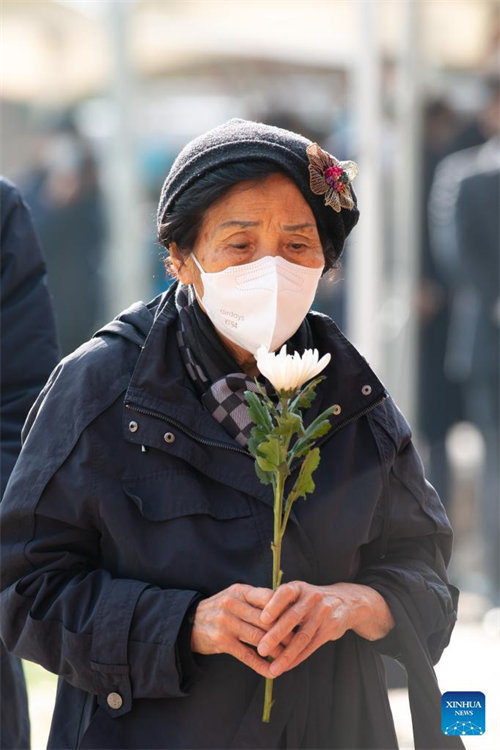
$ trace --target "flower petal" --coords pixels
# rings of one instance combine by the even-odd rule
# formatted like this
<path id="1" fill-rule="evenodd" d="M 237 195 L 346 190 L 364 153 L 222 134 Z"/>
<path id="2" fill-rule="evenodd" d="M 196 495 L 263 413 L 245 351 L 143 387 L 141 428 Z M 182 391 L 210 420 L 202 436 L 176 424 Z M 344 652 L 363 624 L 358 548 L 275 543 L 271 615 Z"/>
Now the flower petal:
<path id="1" fill-rule="evenodd" d="M 358 175 L 359 171 L 358 165 L 352 161 L 340 161 L 340 165 L 344 170 L 348 177 L 350 182 Z"/>
<path id="2" fill-rule="evenodd" d="M 330 207 L 338 213 L 339 213 L 341 209 L 341 205 L 339 195 L 334 189 L 335 188 L 330 188 L 328 192 L 326 193 L 325 198 L 325 205 Z"/>
<path id="3" fill-rule="evenodd" d="M 352 210 L 354 207 L 354 203 L 351 192 L 350 192 L 349 187 L 344 193 L 340 195 L 339 200 L 340 206 L 347 209 Z"/>
<path id="4" fill-rule="evenodd" d="M 316 143 L 311 143 L 306 150 L 310 166 L 314 167 L 321 172 L 323 172 L 325 168 L 332 165 L 332 161 L 333 157 L 325 151 Z"/>
<path id="5" fill-rule="evenodd" d="M 272 384 L 277 392 L 288 391 L 294 391 L 320 372 L 330 361 L 330 353 L 326 354 L 318 361 L 319 355 L 317 350 L 305 350 L 302 355 L 295 351 L 293 355 L 286 354 L 286 345 L 283 345 L 278 354 L 270 352 L 264 347 L 259 347 L 256 356 L 258 369 Z"/>
<path id="6" fill-rule="evenodd" d="M 319 171 L 314 167 L 309 166 L 310 180 L 310 187 L 313 193 L 317 195 L 321 195 L 325 193 L 328 189 L 328 185 L 324 177 L 324 171 Z"/>
<path id="7" fill-rule="evenodd" d="M 329 363 L 331 359 L 331 353 L 327 353 L 320 358 L 313 368 L 309 371 L 308 375 L 307 380 L 309 380 L 313 378 L 321 372 Z"/>
<path id="8" fill-rule="evenodd" d="M 274 355 L 270 354 L 267 349 L 263 346 L 258 348 L 256 355 L 256 360 L 257 366 L 262 375 L 272 382 L 272 374 L 273 370 L 272 363 L 272 359 L 271 359 Z"/>

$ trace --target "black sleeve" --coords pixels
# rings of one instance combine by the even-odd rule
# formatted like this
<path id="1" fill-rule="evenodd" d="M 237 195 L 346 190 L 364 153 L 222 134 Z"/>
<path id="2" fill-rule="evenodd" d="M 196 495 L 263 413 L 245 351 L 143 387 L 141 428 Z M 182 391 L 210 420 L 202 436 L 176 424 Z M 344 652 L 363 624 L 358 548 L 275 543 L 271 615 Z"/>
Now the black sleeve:
<path id="1" fill-rule="evenodd" d="M 200 593 L 192 601 L 187 610 L 179 630 L 176 646 L 176 656 L 178 672 L 181 676 L 181 687 L 184 692 L 189 689 L 197 670 L 196 656 L 191 649 L 191 636 L 194 623 L 194 619 L 197 607 L 203 597 Z"/>
<path id="2" fill-rule="evenodd" d="M 363 552 L 363 565 L 356 582 L 371 586 L 388 599 L 388 592 L 399 600 L 411 604 L 416 629 L 433 663 L 437 662 L 449 641 L 457 616 L 458 590 L 449 583 L 446 569 L 451 555 L 452 533 L 445 511 L 435 490 L 425 479 L 422 463 L 410 439 L 406 439 L 391 456 L 391 448 L 382 433 L 378 438 L 387 445 L 386 455 L 385 496 L 382 500 L 385 520 L 384 538 L 367 545 Z M 400 654 L 400 634 L 397 620 L 396 626 L 387 637 L 373 643 L 381 652 L 396 657 Z"/>
<path id="3" fill-rule="evenodd" d="M 1 409 L 0 413 L 1 435 L 1 489 L 2 495 L 20 449 L 21 441 L 21 429 L 31 406 L 59 358 L 55 324 L 49 292 L 46 283 L 45 265 L 33 227 L 29 211 L 16 188 L 1 178 L 0 184 L 1 318 Z"/>
<path id="4" fill-rule="evenodd" d="M 457 250 L 466 281 L 481 298 L 480 303 L 487 312 L 486 319 L 481 325 L 491 326 L 493 322 L 493 306 L 498 301 L 500 272 L 500 222 L 498 216 L 498 207 L 500 199 L 500 169 L 496 168 L 486 173 L 473 174 L 462 180 L 459 188 L 455 214 Z M 494 342 L 498 328 L 489 334 Z"/>
<path id="5" fill-rule="evenodd" d="M 26 480 L 37 425 L 36 419 L 15 468 L 1 508 L 3 567 L 1 603 L 1 636 L 8 648 L 17 655 L 40 664 L 79 688 L 96 695 L 100 706 L 112 716 L 117 717 L 131 710 L 133 700 L 140 698 L 182 697 L 197 665 L 187 657 L 186 638 L 190 638 L 189 613 L 200 597 L 199 592 L 185 589 L 166 589 L 135 578 L 118 577 L 104 565 L 97 508 L 100 498 L 119 500 L 114 480 L 103 486 L 95 479 L 101 468 L 88 430 L 84 431 L 70 455 L 51 478 L 39 498 Z M 118 710 L 108 707 L 107 698 L 112 691 L 119 693 L 123 701 Z"/>
<path id="6" fill-rule="evenodd" d="M 442 735 L 440 713 L 441 694 L 433 668 L 449 641 L 457 616 L 458 590 L 448 582 L 446 568 L 451 555 L 452 533 L 444 509 L 436 492 L 425 479 L 422 464 L 410 438 L 409 431 L 404 438 L 392 445 L 387 433 L 378 421 L 373 419 L 372 428 L 377 435 L 385 470 L 385 490 L 382 502 L 385 522 L 382 536 L 367 546 L 363 552 L 363 565 L 356 582 L 370 586 L 383 596 L 393 615 L 395 627 L 385 638 L 372 642 L 372 646 L 381 653 L 394 657 L 404 665 L 408 674 L 408 691 L 416 750 L 464 749 L 459 737 Z"/>

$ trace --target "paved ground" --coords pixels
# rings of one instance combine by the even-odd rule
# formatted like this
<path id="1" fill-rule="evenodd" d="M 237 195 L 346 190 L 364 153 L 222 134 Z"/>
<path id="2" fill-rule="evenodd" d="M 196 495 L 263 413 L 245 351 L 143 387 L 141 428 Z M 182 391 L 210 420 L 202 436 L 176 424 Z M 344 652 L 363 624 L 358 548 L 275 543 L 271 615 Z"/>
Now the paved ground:
<path id="1" fill-rule="evenodd" d="M 464 738 L 466 750 L 497 750 L 500 746 L 500 625 L 491 618 L 484 624 L 478 617 L 477 608 L 473 599 L 463 596 L 459 620 L 451 641 L 436 669 L 442 692 L 451 691 L 480 691 L 486 695 L 486 731 L 484 735 Z M 26 670 L 28 679 L 32 728 L 32 750 L 43 750 L 46 744 L 55 692 L 55 678 L 36 665 L 28 664 Z M 394 689 L 389 692 L 401 750 L 409 750 L 413 748 L 411 721 L 405 689 Z"/>

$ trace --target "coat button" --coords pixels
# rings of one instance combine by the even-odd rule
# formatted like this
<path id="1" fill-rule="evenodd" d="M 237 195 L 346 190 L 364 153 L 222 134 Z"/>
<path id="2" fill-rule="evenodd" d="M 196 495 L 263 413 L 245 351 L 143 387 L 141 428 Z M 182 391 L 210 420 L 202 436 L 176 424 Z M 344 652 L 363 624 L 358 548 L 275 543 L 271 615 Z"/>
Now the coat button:
<path id="1" fill-rule="evenodd" d="M 138 429 L 138 423 L 135 421 L 130 421 L 128 427 L 129 431 L 133 433 L 135 433 Z"/>
<path id="2" fill-rule="evenodd" d="M 341 412 L 341 406 L 338 404 L 334 404 L 332 408 L 332 414 L 335 415 L 339 415 Z"/>
<path id="3" fill-rule="evenodd" d="M 372 387 L 369 385 L 364 385 L 361 390 L 363 395 L 368 396 L 366 395 L 370 395 L 372 391 Z"/>
<path id="4" fill-rule="evenodd" d="M 164 435 L 164 441 L 168 444 L 170 444 L 174 442 L 175 440 L 175 436 L 174 434 L 170 432 L 166 432 Z"/>
<path id="5" fill-rule="evenodd" d="M 123 704 L 123 700 L 120 694 L 116 692 L 112 692 L 108 694 L 106 701 L 109 707 L 115 710 L 117 710 L 121 708 Z"/>

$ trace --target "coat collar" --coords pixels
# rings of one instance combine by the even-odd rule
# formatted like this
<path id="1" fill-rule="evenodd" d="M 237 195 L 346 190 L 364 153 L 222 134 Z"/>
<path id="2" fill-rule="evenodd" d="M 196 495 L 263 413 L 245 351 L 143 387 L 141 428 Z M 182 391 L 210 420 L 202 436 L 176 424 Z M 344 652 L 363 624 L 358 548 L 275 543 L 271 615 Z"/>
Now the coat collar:
<path id="1" fill-rule="evenodd" d="M 134 411 L 150 417 L 157 422 L 156 432 L 150 427 L 149 444 L 165 450 L 163 436 L 169 425 L 176 427 L 198 444 L 200 451 L 190 450 L 189 456 L 179 453 L 180 457 L 188 460 L 215 478 L 269 501 L 270 489 L 258 483 L 250 454 L 238 445 L 202 405 L 184 368 L 177 346 L 175 292 L 175 285 L 163 297 L 156 311 L 150 330 L 138 359 L 125 398 L 124 427 L 127 440 L 140 444 L 144 439 L 143 432 L 130 433 L 128 426 Z M 334 403 L 339 407 L 331 417 L 332 429 L 325 439 L 373 408 L 387 396 L 384 387 L 363 358 L 329 318 L 318 313 L 310 313 L 309 317 L 315 345 L 322 354 L 330 351 L 332 358 L 324 373 L 326 377 L 318 389 L 316 414 Z M 206 450 L 209 446 L 229 451 L 230 461 L 213 462 L 213 454 Z M 182 450 L 179 443 L 168 448 L 174 454 Z"/>
<path id="2" fill-rule="evenodd" d="M 331 361 L 322 373 L 325 377 L 318 390 L 319 407 L 318 412 L 335 403 L 338 408 L 331 418 L 333 430 L 327 435 L 327 439 L 336 431 L 369 411 L 386 398 L 388 394 L 384 386 L 370 367 L 365 358 L 361 355 L 330 318 L 317 312 L 310 312 L 309 319 L 315 345 L 321 355 L 327 352 L 331 353 Z"/>
<path id="3" fill-rule="evenodd" d="M 202 429 L 202 436 L 225 442 L 232 442 L 225 431 L 206 411 L 199 402 L 178 353 L 175 322 L 177 316 L 174 285 L 163 296 L 157 309 L 127 390 L 126 401 L 174 418 L 187 426 L 196 425 L 198 431 Z M 383 385 L 374 373 L 365 359 L 348 340 L 332 320 L 323 314 L 312 312 L 307 316 L 313 333 L 314 343 L 321 355 L 329 351 L 332 356 L 329 364 L 323 373 L 326 377 L 318 391 L 318 411 L 334 403 L 340 407 L 337 411 L 334 427 L 344 424 L 382 400 L 387 394 Z M 205 414 L 209 418 L 199 421 L 201 414 Z"/>
<path id="4" fill-rule="evenodd" d="M 177 312 L 175 304 L 175 285 L 168 290 L 157 309 L 151 328 L 141 351 L 126 394 L 125 403 L 156 413 L 167 419 L 184 425 L 187 432 L 195 432 L 201 439 L 223 443 L 233 446 L 233 441 L 220 424 L 216 422 L 200 402 L 193 385 L 186 372 L 178 350 L 176 324 Z"/>

